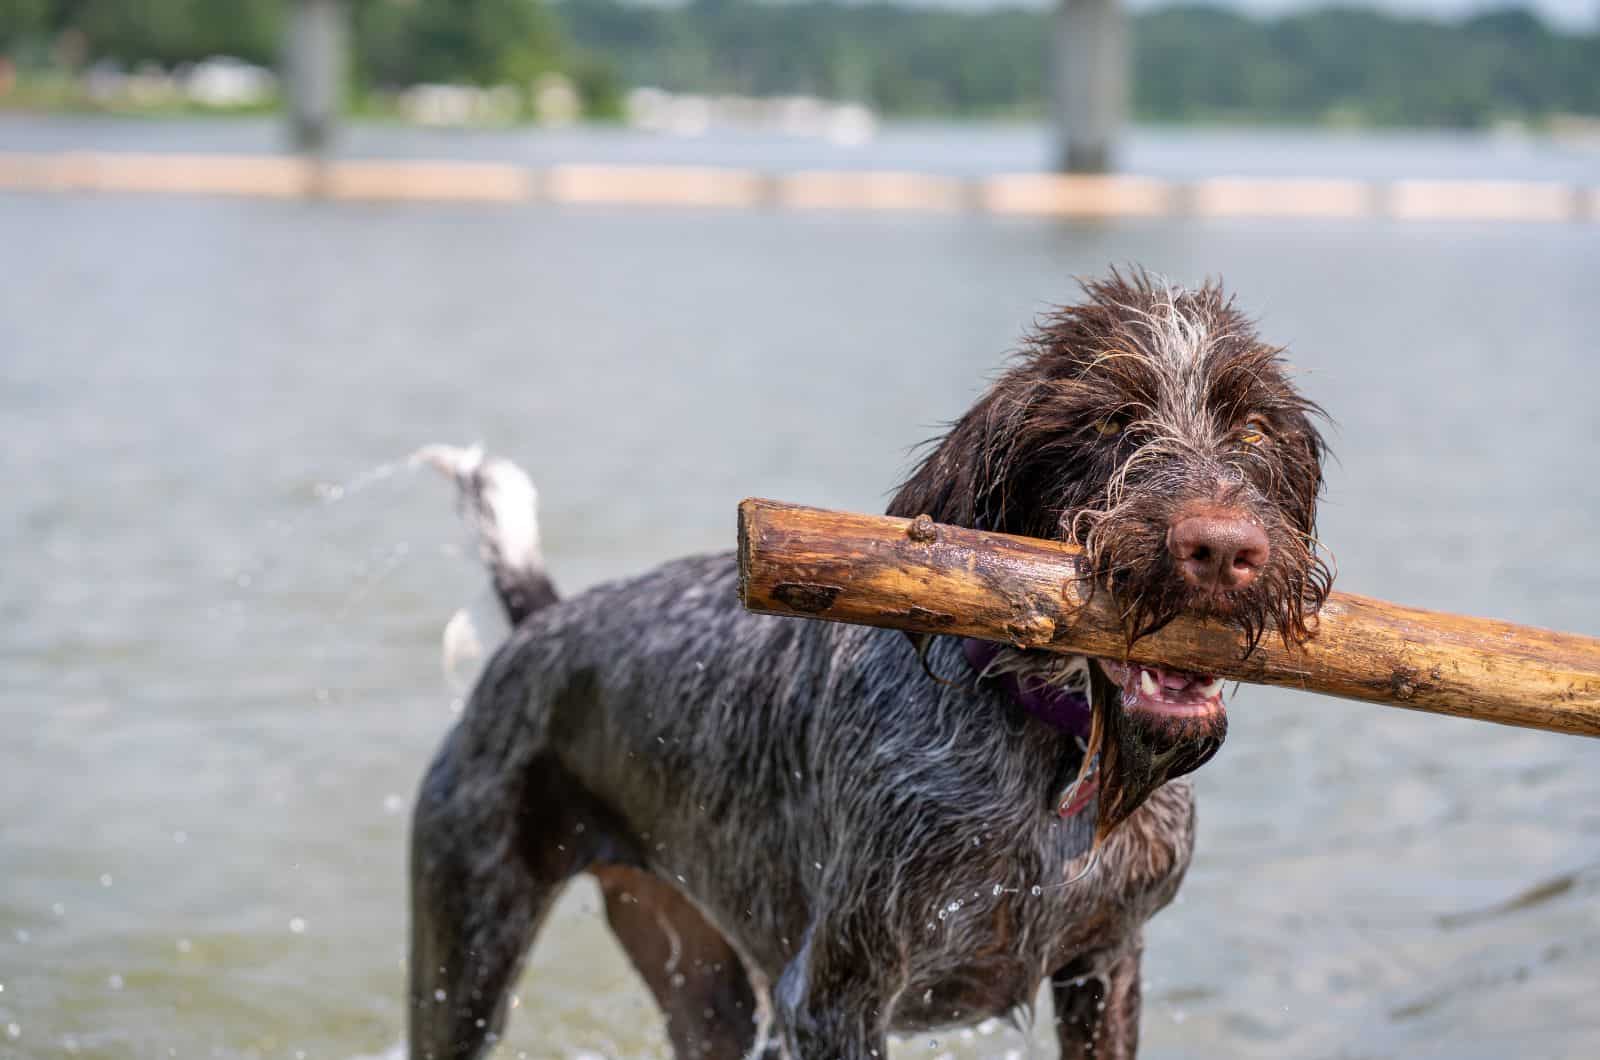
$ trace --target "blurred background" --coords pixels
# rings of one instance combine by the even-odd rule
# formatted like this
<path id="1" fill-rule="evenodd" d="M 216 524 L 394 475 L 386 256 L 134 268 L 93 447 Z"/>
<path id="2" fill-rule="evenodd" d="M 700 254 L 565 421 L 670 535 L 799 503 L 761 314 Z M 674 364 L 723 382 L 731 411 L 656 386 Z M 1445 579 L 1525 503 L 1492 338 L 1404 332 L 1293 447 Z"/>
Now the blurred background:
<path id="1" fill-rule="evenodd" d="M 548 562 L 568 593 L 686 552 L 729 548 L 741 496 L 880 510 L 916 444 L 969 404 L 1036 315 L 1112 264 L 1139 263 L 1184 284 L 1223 276 L 1337 423 L 1322 528 L 1347 591 L 1597 635 L 1600 435 L 1600 16 L 1593 0 L 1489 10 L 1470 0 L 1392 0 L 1361 8 L 1256 0 L 1211 6 L 1072 0 L 1044 5 L 618 0 L 0 0 L 0 720 L 0 1057 L 398 1057 L 403 1021 L 405 823 L 417 780 L 464 694 L 440 669 L 440 631 L 455 608 L 490 604 L 445 483 L 410 471 L 405 457 L 421 443 L 478 441 L 526 465 L 539 485 Z M 1234 696 L 1229 744 L 1200 775 L 1200 849 L 1183 892 L 1147 932 L 1144 1038 L 1148 1057 L 1594 1057 L 1600 1049 L 1600 751 L 1592 743 L 1246 686 Z M 535 948 L 500 1055 L 580 1060 L 666 1056 L 657 1016 L 579 882 Z M 898 1043 L 899 1057 L 1053 1056 L 1046 1003 L 1034 1029 L 995 1024 Z"/>

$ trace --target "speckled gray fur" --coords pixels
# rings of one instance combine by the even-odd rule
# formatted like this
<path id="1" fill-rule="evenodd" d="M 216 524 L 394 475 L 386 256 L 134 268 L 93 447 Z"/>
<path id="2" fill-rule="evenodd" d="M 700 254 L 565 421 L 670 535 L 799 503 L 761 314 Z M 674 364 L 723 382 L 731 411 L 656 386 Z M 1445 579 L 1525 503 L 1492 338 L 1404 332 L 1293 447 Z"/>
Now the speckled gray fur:
<path id="1" fill-rule="evenodd" d="M 1050 982 L 1063 1057 L 1129 1058 L 1137 1051 L 1141 926 L 1174 896 L 1192 853 L 1195 815 L 1186 773 L 1209 759 L 1225 736 L 1226 720 L 1126 710 L 1099 663 L 1082 665 L 1107 734 L 1099 801 L 1078 818 L 1059 819 L 1056 801 L 1082 763 L 1082 747 L 971 674 L 956 640 L 934 637 L 920 661 L 910 638 L 894 632 L 747 614 L 738 604 L 732 555 L 689 558 L 560 601 L 542 567 L 533 519 L 510 518 L 528 541 L 485 540 L 484 554 L 516 631 L 491 661 L 423 782 L 413 820 L 410 1050 L 417 1060 L 477 1057 L 494 1043 L 506 1016 L 508 991 L 554 899 L 572 876 L 589 871 L 601 885 L 609 925 L 660 1006 L 679 1057 L 882 1058 L 889 1034 L 1029 1013 L 1042 983 Z M 1087 301 L 1048 317 L 1012 366 L 935 445 L 896 496 L 890 511 L 985 529 L 1081 540 L 1104 583 L 1126 604 L 1131 638 L 1189 610 L 1232 622 L 1250 642 L 1272 629 L 1295 636 L 1331 581 L 1313 546 L 1322 449 L 1313 406 L 1291 387 L 1280 359 L 1215 285 L 1185 292 L 1139 274 L 1085 286 Z M 1271 556 L 1250 588 L 1199 596 L 1177 576 L 1166 542 L 1169 524 L 1193 505 L 1230 505 L 1270 537 Z M 513 498 L 535 496 L 516 469 L 475 452 L 433 448 L 431 461 L 453 473 L 480 534 L 505 533 Z M 1017 654 L 1002 669 L 1052 668 Z M 1097 813 L 1104 839 L 1091 854 Z"/>
<path id="2" fill-rule="evenodd" d="M 1043 979 L 1075 959 L 1087 958 L 1079 974 L 1097 970 L 1137 944 L 1139 925 L 1173 896 L 1192 849 L 1192 802 L 1186 781 L 1169 783 L 1109 839 L 1085 880 L 1062 883 L 1084 866 L 1093 817 L 1062 821 L 1052 811 L 1080 756 L 1070 738 L 1028 716 L 988 686 L 975 689 L 956 641 L 941 638 L 928 651 L 929 668 L 960 683 L 942 686 L 924 671 L 908 638 L 890 631 L 750 615 L 739 606 L 731 554 L 672 562 L 640 578 L 604 585 L 531 616 L 490 663 L 422 796 L 418 825 L 460 846 L 444 855 L 479 860 L 491 875 L 518 840 L 516 813 L 542 812 L 522 799 L 525 772 L 549 761 L 615 813 L 630 839 L 596 835 L 607 825 L 574 821 L 573 848 L 599 839 L 692 896 L 761 977 L 775 984 L 793 967 L 779 1014 L 799 1019 L 809 1001 L 806 965 L 827 963 L 819 985 L 872 999 L 874 1042 L 883 1032 L 973 1022 L 1030 1005 Z M 522 923 L 477 922 L 478 948 L 521 945 Z"/>

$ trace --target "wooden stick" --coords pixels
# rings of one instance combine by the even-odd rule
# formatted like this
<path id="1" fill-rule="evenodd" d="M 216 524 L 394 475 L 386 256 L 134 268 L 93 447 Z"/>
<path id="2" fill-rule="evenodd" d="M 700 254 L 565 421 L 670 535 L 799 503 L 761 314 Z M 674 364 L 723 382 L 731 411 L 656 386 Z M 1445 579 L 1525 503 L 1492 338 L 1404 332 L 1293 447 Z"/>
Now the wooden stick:
<path id="1" fill-rule="evenodd" d="M 1247 658 L 1240 633 L 1217 624 L 1181 618 L 1129 647 L 1109 593 L 1090 593 L 1080 573 L 1081 550 L 1066 544 L 935 524 L 924 515 L 915 520 L 835 512 L 750 498 L 739 506 L 740 597 L 749 610 L 999 641 L 1022 647 L 1164 665 L 1243 681 L 1292 687 L 1342 697 L 1561 733 L 1600 736 L 1600 639 L 1420 609 L 1351 594 L 1333 593 L 1317 617 L 1314 636 L 1302 646 L 1288 647 L 1271 631 Z"/>

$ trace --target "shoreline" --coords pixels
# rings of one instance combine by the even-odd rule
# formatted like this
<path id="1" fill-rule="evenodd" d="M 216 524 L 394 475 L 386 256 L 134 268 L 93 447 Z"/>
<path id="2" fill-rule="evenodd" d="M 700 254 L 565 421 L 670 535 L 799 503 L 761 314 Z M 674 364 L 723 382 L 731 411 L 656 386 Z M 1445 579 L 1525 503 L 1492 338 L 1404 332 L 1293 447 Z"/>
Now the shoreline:
<path id="1" fill-rule="evenodd" d="M 1096 219 L 1107 218 L 1237 218 L 1600 223 L 1600 185 L 1536 180 L 1205 177 L 1185 181 L 1128 175 L 1074 176 L 1035 172 L 968 177 L 890 170 L 806 169 L 780 172 L 746 167 L 644 164 L 562 164 L 543 166 L 460 160 L 309 159 L 283 155 L 66 151 L 40 153 L 0 152 L 0 191 L 55 194 L 150 194 L 404 202 L 460 202 L 803 211 L 877 211 Z"/>

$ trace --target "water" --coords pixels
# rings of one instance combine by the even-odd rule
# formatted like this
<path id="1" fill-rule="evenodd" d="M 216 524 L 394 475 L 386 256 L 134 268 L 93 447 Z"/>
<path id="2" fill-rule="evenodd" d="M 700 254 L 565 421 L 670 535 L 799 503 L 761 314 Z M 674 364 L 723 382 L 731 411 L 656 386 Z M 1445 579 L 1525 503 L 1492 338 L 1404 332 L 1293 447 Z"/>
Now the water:
<path id="1" fill-rule="evenodd" d="M 1187 221 L 1063 224 L 969 216 L 864 216 L 107 197 L 0 197 L 0 556 L 0 712 L 8 738 L 0 792 L 0 1057 L 324 1057 L 383 1055 L 401 1037 L 405 816 L 419 773 L 453 714 L 438 641 L 448 615 L 483 592 L 443 484 L 393 465 L 421 442 L 482 440 L 525 463 L 542 489 L 547 553 L 565 590 L 731 541 L 734 503 L 748 493 L 864 510 L 880 507 L 912 444 L 963 408 L 1034 313 L 1110 262 L 1138 261 L 1185 281 L 1221 273 L 1303 371 L 1302 385 L 1339 420 L 1322 529 L 1350 591 L 1595 634 L 1600 562 L 1595 556 L 1600 241 L 1594 228 Z M 1235 696 L 1229 744 L 1200 775 L 1200 850 L 1181 899 L 1147 929 L 1145 1056 L 1590 1057 L 1600 1051 L 1600 749 L 1594 743 L 1248 687 Z M 506 1057 L 663 1056 L 665 1046 L 645 993 L 605 935 L 592 890 L 575 886 L 544 933 L 518 992 Z M 256 125 L 55 124 L 0 122 L 0 147 L 113 135 L 126 147 L 198 149 L 268 135 Z M 900 1056 L 1004 1057 L 1025 1039 L 996 1027 L 903 1042 Z M 1418 141 L 1401 152 L 1449 169 L 1461 147 Z M 1259 143 L 1238 169 L 1285 164 Z M 944 130 L 943 156 L 962 156 L 964 130 Z M 651 147 L 619 136 L 608 150 L 646 155 Z"/>

